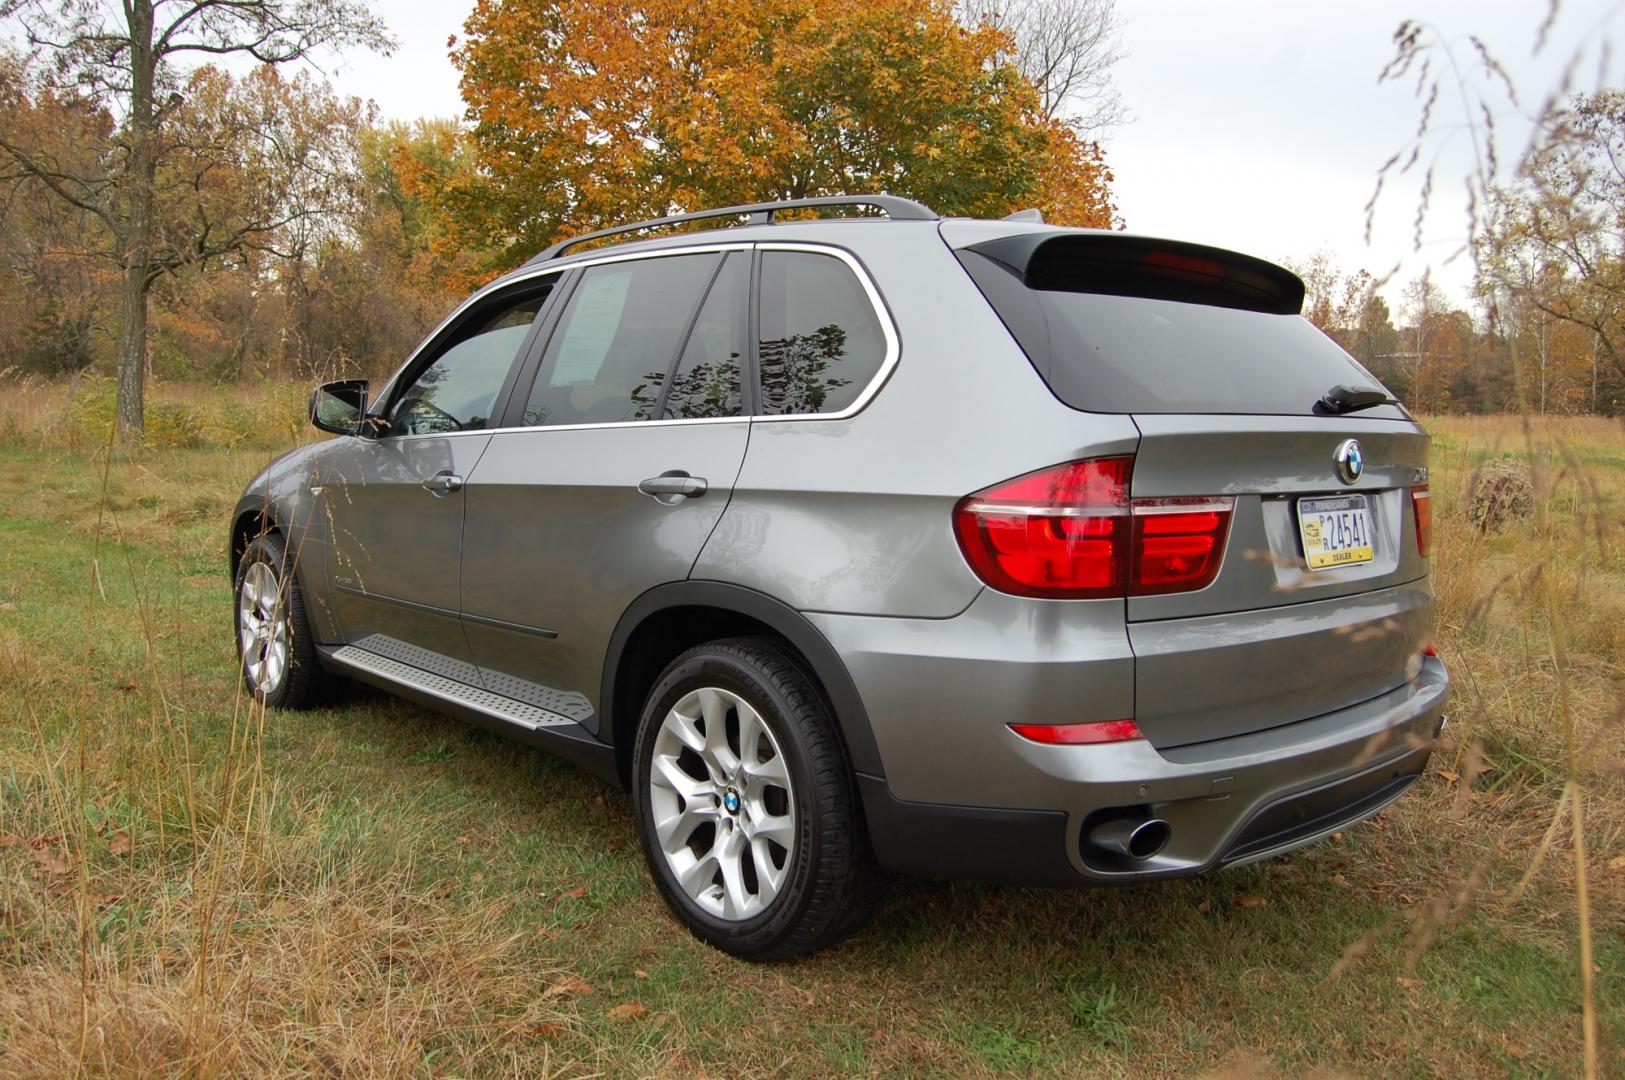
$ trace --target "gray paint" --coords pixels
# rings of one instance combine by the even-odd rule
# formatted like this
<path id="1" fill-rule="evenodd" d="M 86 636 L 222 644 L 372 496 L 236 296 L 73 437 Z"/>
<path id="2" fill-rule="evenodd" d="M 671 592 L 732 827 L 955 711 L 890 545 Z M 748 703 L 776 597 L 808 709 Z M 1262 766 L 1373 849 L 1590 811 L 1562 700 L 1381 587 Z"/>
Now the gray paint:
<path id="1" fill-rule="evenodd" d="M 724 510 L 745 452 L 749 423 L 735 422 L 516 431 L 497 434 L 468 487 L 462 582 L 462 609 L 470 614 L 556 631 L 552 640 L 480 623 L 465 622 L 467 635 L 488 687 L 528 702 L 556 709 L 561 691 L 579 699 L 567 714 L 596 730 L 591 703 L 597 696 L 606 644 L 624 610 L 644 591 L 666 582 L 684 580 Z M 677 469 L 707 480 L 707 493 L 668 505 L 636 490 L 641 480 Z"/>

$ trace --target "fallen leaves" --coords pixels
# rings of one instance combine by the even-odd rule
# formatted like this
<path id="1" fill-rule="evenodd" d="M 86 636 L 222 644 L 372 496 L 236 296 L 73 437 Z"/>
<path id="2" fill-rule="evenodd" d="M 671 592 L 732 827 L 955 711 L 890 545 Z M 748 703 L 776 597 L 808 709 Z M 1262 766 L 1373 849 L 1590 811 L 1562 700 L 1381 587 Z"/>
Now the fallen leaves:
<path id="1" fill-rule="evenodd" d="M 75 865 L 65 848 L 56 848 L 46 847 L 34 849 L 32 857 L 39 870 L 48 876 L 62 876 L 73 872 Z"/>
<path id="2" fill-rule="evenodd" d="M 117 856 L 129 856 L 133 850 L 133 843 L 128 833 L 121 829 L 114 833 L 109 842 L 108 849 L 110 855 Z"/>
<path id="3" fill-rule="evenodd" d="M 1240 907 L 1247 908 L 1263 908 L 1269 906 L 1270 901 L 1264 897 L 1253 894 L 1245 894 L 1238 898 L 1237 902 Z"/>
<path id="4" fill-rule="evenodd" d="M 564 975 L 557 978 L 541 996 L 543 1000 L 561 997 L 587 995 L 593 994 L 594 988 L 588 983 L 576 975 Z"/>
<path id="5" fill-rule="evenodd" d="M 647 1006 L 638 1002 L 627 1002 L 609 1009 L 606 1015 L 609 1019 L 620 1022 L 640 1018 L 646 1015 L 649 1011 Z"/>

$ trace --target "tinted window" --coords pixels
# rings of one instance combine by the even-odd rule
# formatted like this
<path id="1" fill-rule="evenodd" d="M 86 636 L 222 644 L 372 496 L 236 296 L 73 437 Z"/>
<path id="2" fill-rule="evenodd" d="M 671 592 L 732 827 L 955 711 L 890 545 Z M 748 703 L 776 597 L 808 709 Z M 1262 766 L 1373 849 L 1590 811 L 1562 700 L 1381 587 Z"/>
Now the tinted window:
<path id="1" fill-rule="evenodd" d="M 838 412 L 853 403 L 872 380 L 885 357 L 886 343 L 876 313 L 851 269 L 836 257 L 811 253 L 768 251 L 762 255 L 759 354 L 763 413 L 774 414 Z"/>
<path id="2" fill-rule="evenodd" d="M 744 310 L 748 295 L 749 254 L 740 252 L 728 256 L 699 313 L 672 378 L 661 417 L 668 419 L 688 419 L 737 416 L 742 412 L 740 362 L 744 347 Z"/>
<path id="3" fill-rule="evenodd" d="M 666 257 L 606 264 L 586 269 L 550 341 L 523 417 L 528 425 L 549 425 L 649 420 L 661 388 L 720 256 L 713 254 Z"/>
<path id="4" fill-rule="evenodd" d="M 481 429 L 489 426 L 492 407 L 546 296 L 547 288 L 476 314 L 473 323 L 457 331 L 435 359 L 394 402 L 387 416 L 389 435 L 440 433 Z"/>
<path id="5" fill-rule="evenodd" d="M 976 252 L 962 251 L 959 257 L 1057 397 L 1074 408 L 1096 412 L 1159 413 L 1311 414 L 1315 402 L 1335 384 L 1381 385 L 1356 360 L 1299 315 L 1243 310 L 1200 303 L 1028 287 L 1013 270 Z"/>

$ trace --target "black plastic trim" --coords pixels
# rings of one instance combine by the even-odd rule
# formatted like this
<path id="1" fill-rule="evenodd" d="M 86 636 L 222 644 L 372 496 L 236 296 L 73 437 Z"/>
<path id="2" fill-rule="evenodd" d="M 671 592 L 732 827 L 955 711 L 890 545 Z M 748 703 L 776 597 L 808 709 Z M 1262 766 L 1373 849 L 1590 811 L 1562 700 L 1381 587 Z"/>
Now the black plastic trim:
<path id="1" fill-rule="evenodd" d="M 883 778 L 861 774 L 856 777 L 874 853 L 881 867 L 892 872 L 932 878 L 982 880 L 1014 885 L 1075 886 L 1092 883 L 1072 866 L 1067 854 L 1067 815 L 1060 811 L 1010 810 L 912 802 L 895 798 Z"/>
<path id="2" fill-rule="evenodd" d="M 508 621 L 464 612 L 460 614 L 463 621 L 529 635 L 550 639 L 557 639 L 560 633 L 556 630 L 515 623 Z"/>
<path id="3" fill-rule="evenodd" d="M 627 642 L 645 620 L 663 610 L 682 607 L 710 607 L 749 617 L 779 633 L 807 660 L 833 707 L 854 771 L 883 776 L 883 767 L 867 714 L 853 680 L 834 648 L 816 627 L 796 610 L 769 595 L 734 584 L 710 581 L 682 581 L 658 586 L 637 597 L 623 614 L 610 639 L 605 658 L 597 712 L 603 724 L 600 734 L 613 742 L 617 674 Z"/>

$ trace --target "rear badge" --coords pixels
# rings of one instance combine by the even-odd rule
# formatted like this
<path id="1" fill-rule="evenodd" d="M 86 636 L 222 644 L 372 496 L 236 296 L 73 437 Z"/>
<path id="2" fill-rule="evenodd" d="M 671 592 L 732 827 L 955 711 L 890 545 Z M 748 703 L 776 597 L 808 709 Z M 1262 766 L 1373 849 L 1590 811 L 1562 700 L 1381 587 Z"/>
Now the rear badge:
<path id="1" fill-rule="evenodd" d="M 1338 475 L 1345 483 L 1350 484 L 1357 482 L 1363 473 L 1363 456 L 1358 439 L 1348 439 L 1339 445 L 1334 455 L 1334 459 Z"/>

